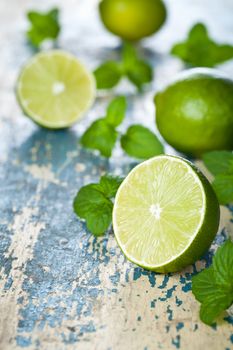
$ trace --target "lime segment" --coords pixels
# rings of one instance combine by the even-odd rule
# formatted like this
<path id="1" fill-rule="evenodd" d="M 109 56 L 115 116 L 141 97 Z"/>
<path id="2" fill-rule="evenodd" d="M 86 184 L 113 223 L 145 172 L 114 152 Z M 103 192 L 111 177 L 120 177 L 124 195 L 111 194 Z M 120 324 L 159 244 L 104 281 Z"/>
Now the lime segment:
<path id="1" fill-rule="evenodd" d="M 19 77 L 17 85 L 17 96 L 21 106 L 25 113 L 33 120 L 42 126 L 55 129 L 68 127 L 81 118 L 91 106 L 95 97 L 95 81 L 93 75 L 75 57 L 68 53 L 57 50 L 36 54 L 23 69 Z"/>
<path id="2" fill-rule="evenodd" d="M 142 163 L 133 169 L 119 188 L 115 202 L 113 214 L 113 225 L 116 238 L 122 250 L 128 259 L 142 267 L 153 270 L 163 272 L 175 271 L 193 262 L 204 253 L 211 243 L 217 231 L 219 222 L 219 206 L 214 193 L 206 178 L 190 163 L 177 157 L 167 156 L 158 156 Z"/>

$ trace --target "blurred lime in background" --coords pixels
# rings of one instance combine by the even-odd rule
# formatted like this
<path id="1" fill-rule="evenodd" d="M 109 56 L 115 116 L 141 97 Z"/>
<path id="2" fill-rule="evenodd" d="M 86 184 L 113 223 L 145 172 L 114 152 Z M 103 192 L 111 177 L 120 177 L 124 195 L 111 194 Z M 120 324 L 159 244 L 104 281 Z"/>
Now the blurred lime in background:
<path id="1" fill-rule="evenodd" d="M 109 31 L 125 40 L 136 41 L 153 34 L 158 31 L 165 21 L 166 17 L 166 9 L 162 0 L 102 0 L 99 5 L 100 15 L 104 24 Z"/>
<path id="2" fill-rule="evenodd" d="M 56 129 L 69 127 L 83 116 L 91 106 L 95 97 L 95 80 L 93 74 L 74 56 L 66 52 L 59 50 L 51 50 L 53 51 L 43 52 L 36 55 L 30 60 L 22 70 L 17 83 L 17 95 L 20 105 L 27 116 L 40 125 L 47 128 Z"/>
<path id="3" fill-rule="evenodd" d="M 216 70 L 205 68 L 191 69 L 181 74 L 179 79 L 168 86 L 161 92 L 157 93 L 155 97 L 156 111 L 156 123 L 161 134 L 167 142 L 180 152 L 191 154 L 198 157 L 207 151 L 216 150 L 233 149 L 233 81 L 224 77 L 219 75 Z"/>

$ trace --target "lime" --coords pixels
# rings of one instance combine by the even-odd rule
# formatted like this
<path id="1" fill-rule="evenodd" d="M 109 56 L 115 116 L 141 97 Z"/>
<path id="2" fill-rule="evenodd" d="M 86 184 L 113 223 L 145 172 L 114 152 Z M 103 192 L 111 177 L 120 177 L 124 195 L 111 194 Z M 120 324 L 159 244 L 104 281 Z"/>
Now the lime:
<path id="1" fill-rule="evenodd" d="M 215 150 L 233 149 L 233 81 L 222 76 L 213 69 L 197 68 L 186 71 L 180 75 L 180 78 L 171 84 L 163 91 L 158 93 L 155 98 L 156 110 L 156 120 L 158 128 L 161 134 L 167 142 L 179 151 L 197 156 L 199 156 L 208 151 Z"/>
<path id="2" fill-rule="evenodd" d="M 22 70 L 17 83 L 17 94 L 18 100 L 24 112 L 34 121 L 44 127 L 55 129 L 64 128 L 70 126 L 84 115 L 86 111 L 90 108 L 94 100 L 95 94 L 95 81 L 93 75 L 75 57 L 68 53 L 56 50 L 40 53 L 34 56 L 26 65 Z"/>
<path id="3" fill-rule="evenodd" d="M 209 247 L 215 236 L 219 225 L 219 205 L 211 185 L 201 172 L 188 161 L 178 157 L 164 155 L 152 158 L 140 164 L 133 169 L 122 183 L 116 195 L 113 213 L 113 227 L 118 244 L 128 259 L 138 265 L 147 269 L 165 273 L 177 271 L 194 262 L 203 255 Z"/>
<path id="4" fill-rule="evenodd" d="M 114 34 L 126 40 L 133 41 L 138 40 L 151 35 L 158 31 L 165 21 L 166 17 L 166 9 L 162 0 L 102 0 L 100 3 L 99 8 L 102 21 L 108 30 Z"/>

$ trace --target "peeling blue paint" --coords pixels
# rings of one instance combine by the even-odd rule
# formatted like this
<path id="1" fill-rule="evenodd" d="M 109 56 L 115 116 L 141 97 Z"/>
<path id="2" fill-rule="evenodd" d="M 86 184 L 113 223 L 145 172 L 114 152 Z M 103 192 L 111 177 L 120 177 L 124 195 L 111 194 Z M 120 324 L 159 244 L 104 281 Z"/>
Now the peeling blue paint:
<path id="1" fill-rule="evenodd" d="M 178 331 L 184 327 L 184 323 L 182 322 L 178 322 L 176 326 L 177 331 Z"/>
<path id="2" fill-rule="evenodd" d="M 186 293 L 190 291 L 191 289 L 191 282 L 192 274 L 188 273 L 185 273 L 185 276 L 180 276 L 180 282 L 183 286 L 182 287 L 182 291 Z"/>
<path id="3" fill-rule="evenodd" d="M 173 320 L 173 309 L 172 311 L 170 305 L 168 305 L 167 308 L 168 320 L 171 321 Z"/>
<path id="4" fill-rule="evenodd" d="M 32 344 L 31 337 L 24 337 L 19 335 L 17 336 L 16 337 L 16 341 L 17 345 L 24 348 L 27 347 Z"/>
<path id="5" fill-rule="evenodd" d="M 175 299 L 176 304 L 179 308 L 180 305 L 182 305 L 183 301 L 176 296 Z"/>
<path id="6" fill-rule="evenodd" d="M 164 275 L 163 281 L 161 285 L 157 287 L 160 289 L 162 289 L 166 288 L 167 284 L 169 280 L 169 275 Z"/>
<path id="7" fill-rule="evenodd" d="M 228 315 L 230 316 L 224 317 L 224 319 L 225 321 L 232 325 L 233 325 L 233 316 L 232 316 Z"/>
<path id="8" fill-rule="evenodd" d="M 151 287 L 154 287 L 156 284 L 156 274 L 155 272 L 151 272 L 138 267 L 135 267 L 134 269 L 133 278 L 135 281 L 141 277 L 143 274 L 143 276 L 147 276 L 150 283 Z"/>
<path id="9" fill-rule="evenodd" d="M 191 289 L 191 285 L 192 287 L 191 281 L 190 283 L 186 283 L 182 288 L 182 292 L 183 291 L 186 293 L 190 291 Z"/>
<path id="10" fill-rule="evenodd" d="M 171 298 L 173 294 L 173 293 L 176 289 L 177 285 L 174 285 L 174 286 L 167 290 L 164 298 L 160 298 L 161 301 L 164 301 Z"/>
<path id="11" fill-rule="evenodd" d="M 133 280 L 135 281 L 141 277 L 142 272 L 141 268 L 137 267 L 135 269 L 134 267 L 133 276 Z"/>
<path id="12" fill-rule="evenodd" d="M 114 273 L 111 277 L 110 275 L 109 278 L 113 284 L 114 285 L 116 286 L 119 282 L 120 278 L 120 272 L 116 271 L 115 274 Z"/>
<path id="13" fill-rule="evenodd" d="M 156 284 L 156 276 L 155 278 L 156 274 L 153 272 L 149 272 L 148 275 L 148 277 L 151 287 L 154 287 Z"/>
<path id="14" fill-rule="evenodd" d="M 152 307 L 150 308 L 155 308 L 156 303 L 157 299 L 153 299 L 155 300 L 152 300 L 150 306 Z"/>
<path id="15" fill-rule="evenodd" d="M 180 347 L 180 335 L 177 335 L 176 337 L 172 339 L 172 343 L 178 350 Z"/>
<path id="16" fill-rule="evenodd" d="M 4 286 L 4 290 L 9 290 L 11 288 L 13 281 L 12 277 L 8 277 L 8 278 Z"/>

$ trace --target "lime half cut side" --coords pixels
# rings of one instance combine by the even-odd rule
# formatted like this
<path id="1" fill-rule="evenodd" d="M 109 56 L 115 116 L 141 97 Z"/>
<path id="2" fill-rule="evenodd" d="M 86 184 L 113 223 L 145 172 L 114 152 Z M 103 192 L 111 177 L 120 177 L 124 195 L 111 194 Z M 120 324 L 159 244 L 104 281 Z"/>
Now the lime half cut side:
<path id="1" fill-rule="evenodd" d="M 128 259 L 138 265 L 147 269 L 165 273 L 177 271 L 194 262 L 204 254 L 211 244 L 217 232 L 219 223 L 219 205 L 212 187 L 204 176 L 193 164 L 179 157 L 167 156 L 159 156 L 141 163 L 132 170 L 121 185 L 117 193 L 113 213 L 113 227 L 118 244 Z"/>
<path id="2" fill-rule="evenodd" d="M 52 50 L 47 52 L 43 52 L 36 55 L 30 60 L 22 70 L 17 83 L 17 96 L 20 104 L 24 112 L 28 116 L 34 121 L 44 127 L 55 129 L 69 127 L 82 117 L 93 104 L 96 90 L 94 77 L 78 59 L 69 53 L 58 50 Z"/>

